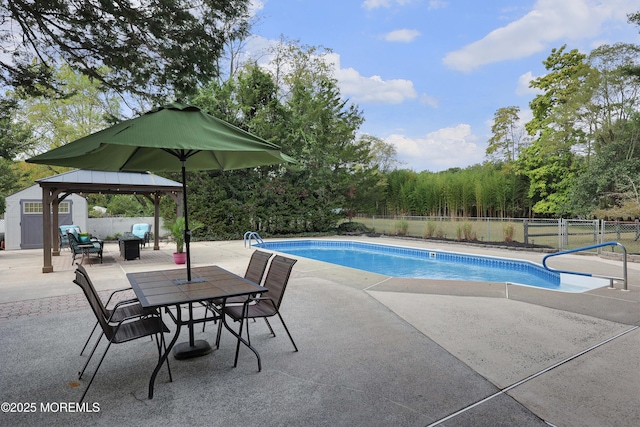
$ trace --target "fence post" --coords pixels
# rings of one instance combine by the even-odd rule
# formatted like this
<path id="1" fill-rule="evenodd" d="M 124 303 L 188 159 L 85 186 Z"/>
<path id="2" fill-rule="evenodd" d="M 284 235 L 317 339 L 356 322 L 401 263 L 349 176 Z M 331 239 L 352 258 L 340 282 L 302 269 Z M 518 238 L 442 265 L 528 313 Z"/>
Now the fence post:
<path id="1" fill-rule="evenodd" d="M 524 233 L 524 243 L 528 245 L 528 219 L 524 219 L 523 223 Z"/>

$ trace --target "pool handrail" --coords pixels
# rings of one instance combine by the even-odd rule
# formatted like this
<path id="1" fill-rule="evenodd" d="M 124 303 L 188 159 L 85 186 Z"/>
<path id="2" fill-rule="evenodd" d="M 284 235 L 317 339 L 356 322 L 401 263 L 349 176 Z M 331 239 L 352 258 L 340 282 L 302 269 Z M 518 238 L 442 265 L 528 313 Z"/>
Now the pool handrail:
<path id="1" fill-rule="evenodd" d="M 261 248 L 264 244 L 263 240 L 257 232 L 249 231 L 247 231 L 244 235 L 244 247 L 247 247 L 247 242 L 249 243 L 249 247 L 251 247 L 251 240 L 254 239 L 256 240 L 256 244 L 260 246 Z"/>
<path id="2" fill-rule="evenodd" d="M 628 291 L 627 260 L 627 255 L 626 248 L 621 244 L 617 242 L 606 242 L 599 244 L 568 250 L 546 255 L 542 260 L 543 267 L 549 271 L 560 273 L 579 275 L 609 279 L 610 283 L 609 289 L 615 289 L 613 284 L 614 280 L 623 280 L 623 290 Z M 622 249 L 623 271 L 623 278 L 586 273 L 561 270 L 551 268 L 546 265 L 546 260 L 551 257 L 593 249 L 603 247 L 606 246 L 617 246 Z"/>

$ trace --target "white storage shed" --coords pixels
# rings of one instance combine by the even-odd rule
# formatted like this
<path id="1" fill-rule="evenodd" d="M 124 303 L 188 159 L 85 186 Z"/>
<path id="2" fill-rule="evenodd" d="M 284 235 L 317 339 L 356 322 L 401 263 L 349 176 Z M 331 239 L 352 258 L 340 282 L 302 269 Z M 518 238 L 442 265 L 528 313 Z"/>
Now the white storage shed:
<path id="1" fill-rule="evenodd" d="M 43 194 L 41 186 L 37 184 L 6 197 L 5 230 L 5 250 L 26 249 L 36 249 L 43 248 L 43 204 L 42 200 Z M 71 194 L 59 203 L 59 225 L 72 224 L 78 225 L 81 230 L 86 230 L 88 214 L 87 202 L 85 198 L 77 194 Z"/>

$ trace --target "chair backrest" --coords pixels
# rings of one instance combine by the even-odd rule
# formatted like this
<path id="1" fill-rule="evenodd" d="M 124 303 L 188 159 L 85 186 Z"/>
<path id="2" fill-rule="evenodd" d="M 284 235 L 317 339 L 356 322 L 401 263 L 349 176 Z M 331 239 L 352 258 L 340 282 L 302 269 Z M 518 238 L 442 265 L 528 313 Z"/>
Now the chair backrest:
<path id="1" fill-rule="evenodd" d="M 73 252 L 77 253 L 81 253 L 81 251 L 78 247 L 79 243 L 77 235 L 78 234 L 71 231 L 67 232 L 67 236 L 70 248 Z"/>
<path id="2" fill-rule="evenodd" d="M 76 225 L 60 225 L 59 227 L 59 231 L 62 236 L 66 236 L 68 230 L 73 229 L 77 229 L 77 232 L 80 232 L 80 227 Z"/>
<path id="3" fill-rule="evenodd" d="M 96 298 L 99 304 L 100 311 L 105 318 L 109 318 L 109 313 L 103 303 L 101 298 L 100 298 L 98 293 L 89 276 L 88 272 L 82 264 L 78 264 L 76 270 L 76 279 L 79 273 L 83 276 L 86 281 L 86 285 L 89 290 Z"/>
<path id="4" fill-rule="evenodd" d="M 82 289 L 103 331 L 109 340 L 111 340 L 113 334 L 113 330 L 110 325 L 109 325 L 105 316 L 106 310 L 101 300 L 97 294 L 91 282 L 86 274 L 86 271 L 80 264 L 76 270 L 76 278 L 72 281 L 75 283 Z"/>
<path id="5" fill-rule="evenodd" d="M 293 266 L 298 260 L 276 255 L 272 260 L 263 286 L 269 290 L 265 295 L 275 302 L 276 309 L 279 309 L 280 304 L 284 295 Z"/>
<path id="6" fill-rule="evenodd" d="M 244 278 L 251 281 L 256 284 L 260 285 L 269 260 L 273 254 L 257 250 L 255 250 L 250 259 L 247 269 L 245 273 Z"/>
<path id="7" fill-rule="evenodd" d="M 80 228 L 76 225 L 62 225 L 58 227 L 59 229 L 60 244 L 68 243 L 68 238 L 67 233 L 71 230 L 75 229 L 78 232 L 80 232 Z"/>
<path id="8" fill-rule="evenodd" d="M 132 226 L 131 233 L 140 238 L 145 238 L 145 233 L 150 233 L 151 229 L 151 224 L 144 223 L 140 223 L 138 224 L 133 224 Z"/>

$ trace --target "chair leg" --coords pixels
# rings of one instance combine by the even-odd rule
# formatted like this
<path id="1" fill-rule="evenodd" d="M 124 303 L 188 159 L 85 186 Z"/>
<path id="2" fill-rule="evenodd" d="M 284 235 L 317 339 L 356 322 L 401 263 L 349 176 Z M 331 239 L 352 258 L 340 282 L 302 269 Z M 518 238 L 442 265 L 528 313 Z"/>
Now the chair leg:
<path id="1" fill-rule="evenodd" d="M 104 334 L 101 334 L 98 340 L 97 340 L 82 369 L 79 373 L 79 377 L 77 378 L 81 379 L 87 367 L 97 348 Z"/>
<path id="2" fill-rule="evenodd" d="M 93 374 L 88 384 L 79 401 L 79 403 L 81 403 L 86 395 L 86 394 L 94 379 L 101 365 L 112 342 L 110 341 L 105 350 Z"/>
<path id="3" fill-rule="evenodd" d="M 90 340 L 98 325 L 98 322 L 96 322 L 96 323 L 85 343 L 85 344 L 80 353 L 81 356 L 89 343 Z"/>
<path id="4" fill-rule="evenodd" d="M 162 358 L 162 354 L 161 350 L 163 347 L 166 354 L 166 342 L 164 338 L 164 334 L 162 332 L 160 335 L 160 339 L 158 339 L 158 334 L 155 334 L 156 341 L 158 352 L 158 364 Z M 169 376 L 170 382 L 172 382 L 172 376 L 170 367 L 169 363 L 169 359 L 167 356 L 166 362 Z"/>
<path id="5" fill-rule="evenodd" d="M 241 342 L 239 338 L 237 341 L 237 343 L 235 356 L 234 363 L 234 367 L 237 367 L 237 363 L 239 354 L 240 344 Z M 241 337 L 244 320 L 245 319 L 241 319 L 240 322 L 239 334 Z"/>
<path id="6" fill-rule="evenodd" d="M 220 321 L 218 325 L 216 339 L 216 348 L 219 349 L 220 340 L 221 336 L 222 327 L 223 323 L 223 319 L 220 319 Z M 224 313 L 222 313 L 221 316 L 224 316 Z"/>
<path id="7" fill-rule="evenodd" d="M 264 319 L 270 331 L 274 338 L 275 336 L 276 338 L 276 335 L 269 322 L 267 318 L 265 317 Z"/>
<path id="8" fill-rule="evenodd" d="M 284 327 L 284 328 L 292 343 L 296 352 L 298 351 L 298 349 L 287 327 L 279 311 L 277 313 Z"/>

